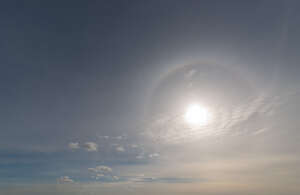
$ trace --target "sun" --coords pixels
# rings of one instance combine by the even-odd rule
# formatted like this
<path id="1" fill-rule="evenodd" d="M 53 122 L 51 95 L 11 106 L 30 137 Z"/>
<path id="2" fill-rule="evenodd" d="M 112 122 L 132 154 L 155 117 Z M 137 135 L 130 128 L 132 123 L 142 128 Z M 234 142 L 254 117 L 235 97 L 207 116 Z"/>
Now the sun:
<path id="1" fill-rule="evenodd" d="M 193 103 L 188 106 L 184 115 L 185 122 L 190 125 L 193 126 L 200 126 L 207 125 L 210 119 L 210 113 L 207 108 L 203 106 L 196 103 Z"/>

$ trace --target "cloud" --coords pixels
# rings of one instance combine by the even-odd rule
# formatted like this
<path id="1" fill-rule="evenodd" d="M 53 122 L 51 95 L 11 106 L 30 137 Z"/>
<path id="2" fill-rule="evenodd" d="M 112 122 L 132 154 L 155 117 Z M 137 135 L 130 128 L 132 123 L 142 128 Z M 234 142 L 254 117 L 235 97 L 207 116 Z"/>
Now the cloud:
<path id="1" fill-rule="evenodd" d="M 256 135 L 264 133 L 269 130 L 267 129 L 269 128 L 264 128 L 260 129 L 256 131 L 253 132 L 253 135 Z"/>
<path id="2" fill-rule="evenodd" d="M 137 159 L 144 159 L 144 155 L 142 154 L 138 154 L 140 155 L 136 156 Z"/>
<path id="3" fill-rule="evenodd" d="M 109 136 L 98 136 L 99 138 L 108 139 L 109 139 Z"/>
<path id="4" fill-rule="evenodd" d="M 171 177 L 146 177 L 143 175 L 140 176 L 130 177 L 129 176 L 128 181 L 130 181 L 136 183 L 192 183 L 201 181 L 205 181 L 204 179 L 194 178 L 189 178 Z"/>
<path id="5" fill-rule="evenodd" d="M 186 77 L 184 78 L 188 78 L 188 79 L 193 77 L 197 72 L 197 70 L 193 69 L 189 70 L 188 72 L 186 72 L 184 76 Z"/>
<path id="6" fill-rule="evenodd" d="M 92 142 L 87 142 L 82 146 L 89 152 L 97 151 L 98 147 L 98 145 L 96 143 Z"/>
<path id="7" fill-rule="evenodd" d="M 99 166 L 98 166 L 94 168 L 88 168 L 89 171 L 96 173 L 104 173 L 102 174 L 112 172 L 112 169 L 110 167 L 101 165 Z"/>
<path id="8" fill-rule="evenodd" d="M 138 145 L 134 144 L 133 145 L 132 143 L 131 148 L 138 148 Z"/>
<path id="9" fill-rule="evenodd" d="M 217 137 L 221 137 L 227 135 L 237 136 L 253 134 L 259 134 L 263 132 L 262 129 L 270 129 L 270 125 L 267 123 L 270 119 L 280 104 L 281 100 L 278 98 L 273 97 L 266 94 L 259 94 L 245 99 L 242 103 L 230 105 L 226 108 L 220 107 L 212 109 L 213 121 L 208 124 L 198 128 L 192 128 L 186 125 L 185 121 L 182 119 L 182 114 L 166 115 L 160 115 L 154 118 L 145 128 L 141 135 L 151 139 L 158 144 L 182 144 L 182 142 L 192 142 L 202 138 L 214 136 Z M 180 131 L 177 129 L 183 129 Z"/>
<path id="10" fill-rule="evenodd" d="M 125 135 L 121 135 L 121 136 L 112 137 L 112 139 L 120 140 L 125 139 L 126 139 L 126 136 Z"/>
<path id="11" fill-rule="evenodd" d="M 70 142 L 68 145 L 69 148 L 72 149 L 79 149 L 80 147 L 78 142 Z"/>
<path id="12" fill-rule="evenodd" d="M 105 177 L 105 175 L 101 173 L 97 174 L 90 177 L 93 178 L 97 180 L 101 178 Z"/>
<path id="13" fill-rule="evenodd" d="M 116 150 L 120 152 L 124 152 L 125 151 L 124 147 L 120 146 L 116 147 Z"/>
<path id="14" fill-rule="evenodd" d="M 151 158 L 155 158 L 161 156 L 157 153 L 153 153 L 148 155 L 150 159 Z"/>
<path id="15" fill-rule="evenodd" d="M 111 168 L 107 166 L 101 165 L 94 168 L 88 168 L 89 171 L 93 174 L 92 178 L 99 180 L 99 179 L 103 182 L 114 182 L 119 180 L 120 178 L 112 173 L 112 168 Z"/>
<path id="16" fill-rule="evenodd" d="M 63 176 L 59 178 L 58 177 L 57 182 L 61 184 L 66 183 L 74 183 L 74 181 L 68 176 Z"/>
<path id="17" fill-rule="evenodd" d="M 120 178 L 117 176 L 116 176 L 111 177 L 115 180 L 119 180 Z"/>

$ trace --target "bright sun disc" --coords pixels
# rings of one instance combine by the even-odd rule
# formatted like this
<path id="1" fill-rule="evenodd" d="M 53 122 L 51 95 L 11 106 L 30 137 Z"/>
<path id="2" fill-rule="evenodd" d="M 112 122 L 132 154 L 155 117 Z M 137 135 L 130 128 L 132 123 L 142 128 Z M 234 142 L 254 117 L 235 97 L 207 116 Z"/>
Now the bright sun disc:
<path id="1" fill-rule="evenodd" d="M 210 114 L 206 108 L 197 104 L 192 104 L 188 106 L 186 112 L 184 116 L 185 121 L 190 125 L 196 126 L 200 126 L 205 125 L 208 123 L 210 116 Z"/>

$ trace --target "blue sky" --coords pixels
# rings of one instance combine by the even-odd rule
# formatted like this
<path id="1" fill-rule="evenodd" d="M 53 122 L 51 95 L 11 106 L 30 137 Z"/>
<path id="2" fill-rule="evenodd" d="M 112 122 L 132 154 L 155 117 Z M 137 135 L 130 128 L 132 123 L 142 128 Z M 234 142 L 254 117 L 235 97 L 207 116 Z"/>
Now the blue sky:
<path id="1" fill-rule="evenodd" d="M 295 1 L 183 1 L 177 0 L 153 1 L 53 1 L 4 1 L 0 3 L 0 125 L 0 194 L 98 194 L 200 194 L 299 194 L 299 119 L 299 34 L 299 3 Z M 200 125 L 191 124 L 184 118 L 189 111 L 190 105 L 198 105 L 206 117 Z"/>

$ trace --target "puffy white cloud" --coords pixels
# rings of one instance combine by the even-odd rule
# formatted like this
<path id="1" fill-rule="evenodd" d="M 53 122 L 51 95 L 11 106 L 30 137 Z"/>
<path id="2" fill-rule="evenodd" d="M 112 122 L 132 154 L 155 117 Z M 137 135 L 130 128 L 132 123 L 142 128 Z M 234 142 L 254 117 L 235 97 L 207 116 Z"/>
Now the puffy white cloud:
<path id="1" fill-rule="evenodd" d="M 120 146 L 116 147 L 116 150 L 120 152 L 124 152 L 125 151 L 124 147 Z"/>
<path id="2" fill-rule="evenodd" d="M 78 142 L 70 142 L 68 145 L 69 148 L 72 149 L 79 149 L 80 147 Z"/>
<path id="3" fill-rule="evenodd" d="M 91 152 L 99 150 L 98 149 L 98 145 L 96 143 L 92 142 L 88 142 L 84 143 L 83 147 L 88 151 Z"/>
<path id="4" fill-rule="evenodd" d="M 98 166 L 94 168 L 88 168 L 89 171 L 96 173 L 107 173 L 112 172 L 112 169 L 110 167 L 101 165 L 99 166 Z"/>
<path id="5" fill-rule="evenodd" d="M 57 182 L 61 184 L 64 183 L 73 183 L 74 181 L 68 176 L 63 176 L 59 178 L 58 177 Z"/>

